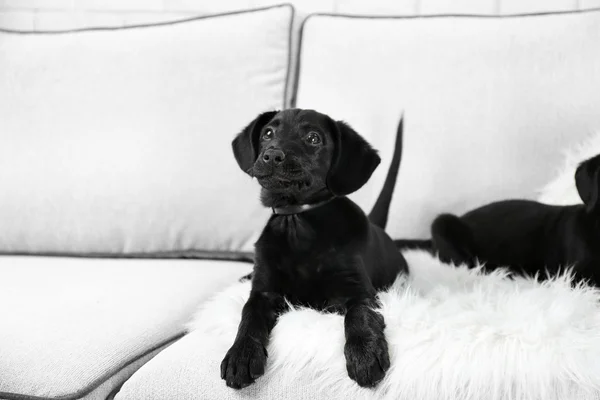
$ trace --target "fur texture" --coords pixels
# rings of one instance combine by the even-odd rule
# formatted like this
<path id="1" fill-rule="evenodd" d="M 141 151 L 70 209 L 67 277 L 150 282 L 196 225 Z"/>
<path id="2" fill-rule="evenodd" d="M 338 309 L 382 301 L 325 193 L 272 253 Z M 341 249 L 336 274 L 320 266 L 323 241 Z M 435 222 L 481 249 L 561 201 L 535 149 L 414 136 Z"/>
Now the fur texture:
<path id="1" fill-rule="evenodd" d="M 384 380 L 374 389 L 363 389 L 347 376 L 344 355 L 344 322 L 342 316 L 297 307 L 281 316 L 273 330 L 268 347 L 267 375 L 290 382 L 301 377 L 304 382 L 313 382 L 321 397 L 333 399 L 504 400 L 583 400 L 600 399 L 600 291 L 580 285 L 572 289 L 569 277 L 563 276 L 541 283 L 522 278 L 506 279 L 506 272 L 500 269 L 486 276 L 480 270 L 463 267 L 450 268 L 424 251 L 405 251 L 411 272 L 410 276 L 400 276 L 390 289 L 378 295 L 382 305 L 380 310 L 386 321 L 385 333 L 389 344 L 391 366 Z M 236 283 L 204 304 L 188 327 L 214 344 L 213 358 L 219 361 L 235 337 L 242 307 L 249 296 L 250 283 Z M 255 385 L 262 385 L 260 377 Z"/>
<path id="2" fill-rule="evenodd" d="M 579 144 L 565 151 L 563 165 L 558 169 L 555 177 L 540 190 L 538 197 L 538 201 L 546 204 L 566 206 L 566 205 L 583 204 L 579 195 L 573 178 L 578 165 L 582 162 L 600 153 L 600 131 Z"/>

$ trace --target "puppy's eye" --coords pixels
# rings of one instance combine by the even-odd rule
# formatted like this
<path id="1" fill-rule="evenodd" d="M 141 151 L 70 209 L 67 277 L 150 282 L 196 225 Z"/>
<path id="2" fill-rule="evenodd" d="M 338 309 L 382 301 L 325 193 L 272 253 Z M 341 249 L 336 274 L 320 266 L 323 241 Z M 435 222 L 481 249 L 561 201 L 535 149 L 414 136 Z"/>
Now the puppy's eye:
<path id="1" fill-rule="evenodd" d="M 263 133 L 262 138 L 262 140 L 271 140 L 273 137 L 273 131 L 272 129 L 268 129 Z"/>
<path id="2" fill-rule="evenodd" d="M 318 133 L 314 132 L 310 132 L 306 137 L 306 141 L 313 145 L 320 144 L 321 142 L 321 138 Z"/>

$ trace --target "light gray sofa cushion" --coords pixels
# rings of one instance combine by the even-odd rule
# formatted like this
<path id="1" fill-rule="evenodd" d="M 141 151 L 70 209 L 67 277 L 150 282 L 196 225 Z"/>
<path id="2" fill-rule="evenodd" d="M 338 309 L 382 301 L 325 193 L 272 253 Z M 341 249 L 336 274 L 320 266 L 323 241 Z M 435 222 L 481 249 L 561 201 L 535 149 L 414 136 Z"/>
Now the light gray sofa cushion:
<path id="1" fill-rule="evenodd" d="M 287 4 L 268 8 L 148 26 L 87 30 L 61 33 L 31 34 L 0 31 L 0 192 L 0 253 L 119 254 L 161 253 L 191 251 L 230 251 L 251 250 L 255 233 L 260 229 L 269 212 L 259 204 L 259 187 L 239 169 L 231 152 L 231 142 L 235 135 L 260 112 L 285 106 L 286 77 L 289 64 L 289 43 L 293 8 Z"/>
<path id="2" fill-rule="evenodd" d="M 102 399 L 117 387 L 142 364 L 160 349 L 180 336 L 188 319 L 202 300 L 250 271 L 251 264 L 222 261 L 196 260 L 149 260 L 25 257 L 2 256 L 0 260 L 0 399 L 19 399 L 32 397 L 70 399 Z"/>
<path id="3" fill-rule="evenodd" d="M 283 379 L 281 375 L 269 373 L 260 378 L 260 383 L 251 386 L 239 391 L 227 387 L 219 375 L 222 357 L 214 355 L 214 344 L 203 335 L 192 332 L 167 349 L 163 351 L 126 381 L 115 397 L 115 400 L 163 400 L 167 399 L 188 400 L 202 400 L 206 399 L 231 400 L 249 399 L 264 400 L 281 400 L 285 399 L 296 400 L 351 400 L 343 397 L 336 398 L 329 392 L 320 395 L 319 386 L 299 375 L 294 379 Z"/>
<path id="4" fill-rule="evenodd" d="M 400 111 L 404 110 L 405 119 L 402 161 L 391 206 L 387 231 L 395 238 L 428 238 L 431 221 L 440 213 L 448 212 L 460 214 L 489 202 L 509 198 L 536 198 L 538 189 L 549 180 L 561 160 L 563 148 L 578 142 L 600 128 L 600 73 L 600 10 L 524 16 L 357 17 L 353 16 L 317 15 L 309 17 L 304 24 L 299 69 L 297 103 L 298 107 L 313 107 L 340 118 L 351 116 L 354 127 L 376 144 L 394 129 Z M 354 195 L 361 205 L 376 200 L 367 187 L 385 179 L 385 168 L 380 167 L 363 191 Z"/>

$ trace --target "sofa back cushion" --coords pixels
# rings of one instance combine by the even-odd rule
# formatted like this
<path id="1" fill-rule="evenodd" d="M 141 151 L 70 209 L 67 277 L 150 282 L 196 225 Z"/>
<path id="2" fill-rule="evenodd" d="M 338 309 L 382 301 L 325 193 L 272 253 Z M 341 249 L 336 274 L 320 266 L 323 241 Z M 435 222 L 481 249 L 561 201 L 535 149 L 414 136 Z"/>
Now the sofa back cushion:
<path id="1" fill-rule="evenodd" d="M 393 134 L 400 111 L 405 115 L 403 153 L 387 229 L 396 238 L 428 237 L 430 223 L 437 214 L 445 212 L 461 213 L 495 200 L 511 198 L 533 198 L 562 162 L 561 152 L 565 146 L 577 142 L 600 127 L 600 10 L 591 12 L 505 17 L 366 18 L 320 15 L 312 16 L 304 23 L 297 103 L 300 107 L 308 105 L 335 116 L 349 118 L 358 130 L 376 142 L 384 142 L 383 136 Z M 377 196 L 364 191 L 356 196 L 368 207 Z M 384 168 L 378 171 L 373 184 L 384 179 Z"/>
<path id="2" fill-rule="evenodd" d="M 293 7 L 286 5 L 264 9 L 149 26 L 91 30 L 46 34 L 0 33 L 0 253 L 40 253 L 129 255 L 181 253 L 185 251 L 222 252 L 250 250 L 254 237 L 269 214 L 259 203 L 258 186 L 238 168 L 231 150 L 231 139 L 261 111 L 284 108 L 289 51 L 289 37 Z"/>

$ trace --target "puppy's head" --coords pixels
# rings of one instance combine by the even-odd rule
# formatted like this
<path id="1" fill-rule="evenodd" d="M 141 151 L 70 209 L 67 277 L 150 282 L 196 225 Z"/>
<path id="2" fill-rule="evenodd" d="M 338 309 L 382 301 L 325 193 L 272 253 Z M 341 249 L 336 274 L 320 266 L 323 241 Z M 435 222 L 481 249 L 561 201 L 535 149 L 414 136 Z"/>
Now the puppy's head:
<path id="1" fill-rule="evenodd" d="M 575 176 L 577 189 L 581 198 L 585 205 L 588 212 L 600 212 L 600 154 L 594 157 L 581 163 L 577 169 Z"/>
<path id="2" fill-rule="evenodd" d="M 246 127 L 234 140 L 232 144 L 234 155 L 240 167 L 243 171 L 256 178 L 266 192 L 276 194 L 296 203 L 308 202 L 327 193 L 337 196 L 347 195 L 357 190 L 366 183 L 381 160 L 375 150 L 356 132 L 344 122 L 336 121 L 325 115 L 312 110 L 291 109 L 289 110 L 268 112 L 261 114 Z"/>

